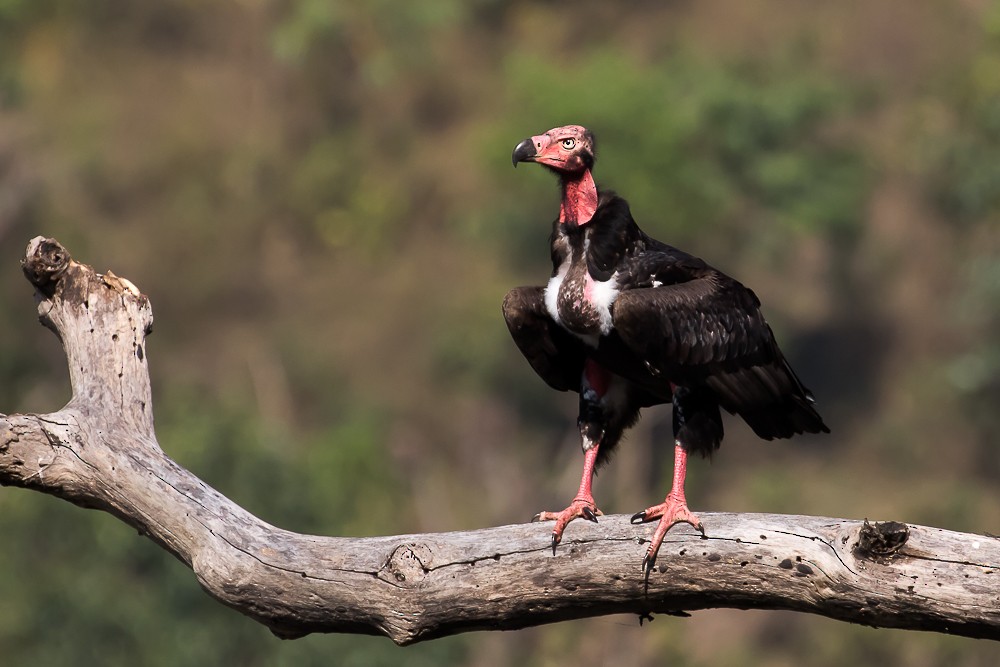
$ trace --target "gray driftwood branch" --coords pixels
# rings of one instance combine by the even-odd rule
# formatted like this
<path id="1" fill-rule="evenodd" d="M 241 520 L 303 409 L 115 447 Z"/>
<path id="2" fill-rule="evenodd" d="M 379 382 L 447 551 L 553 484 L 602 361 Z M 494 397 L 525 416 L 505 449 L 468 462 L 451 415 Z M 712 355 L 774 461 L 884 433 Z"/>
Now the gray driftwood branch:
<path id="1" fill-rule="evenodd" d="M 37 238 L 30 241 L 22 269 L 36 290 L 40 320 L 61 339 L 68 361 L 73 397 L 63 409 L 50 414 L 0 415 L 0 484 L 29 488 L 110 513 L 135 528 L 190 567 L 207 593 L 286 638 L 321 632 L 382 634 L 402 645 L 465 631 L 509 629 L 611 613 L 656 614 L 720 607 L 798 610 L 873 626 L 928 630 L 1000 640 L 1000 538 L 891 522 L 880 524 L 819 517 L 749 514 L 701 513 L 708 534 L 704 538 L 682 524 L 671 531 L 647 580 L 639 567 L 652 526 L 631 526 L 625 516 L 604 516 L 598 524 L 573 522 L 555 555 L 549 550 L 549 525 L 523 524 L 463 532 L 366 538 L 323 537 L 293 533 L 270 525 L 248 513 L 170 459 L 159 447 L 154 432 L 146 347 L 152 324 L 150 302 L 129 281 L 75 262 L 56 240 Z"/>

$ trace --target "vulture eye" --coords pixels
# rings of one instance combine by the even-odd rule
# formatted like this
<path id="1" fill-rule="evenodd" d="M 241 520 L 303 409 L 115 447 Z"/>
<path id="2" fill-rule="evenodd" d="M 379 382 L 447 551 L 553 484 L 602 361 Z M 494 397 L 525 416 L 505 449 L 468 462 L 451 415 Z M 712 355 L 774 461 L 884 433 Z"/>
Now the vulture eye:
<path id="1" fill-rule="evenodd" d="M 566 139 L 562 140 L 562 147 L 566 149 L 572 149 L 575 145 L 575 139 L 571 138 Z"/>

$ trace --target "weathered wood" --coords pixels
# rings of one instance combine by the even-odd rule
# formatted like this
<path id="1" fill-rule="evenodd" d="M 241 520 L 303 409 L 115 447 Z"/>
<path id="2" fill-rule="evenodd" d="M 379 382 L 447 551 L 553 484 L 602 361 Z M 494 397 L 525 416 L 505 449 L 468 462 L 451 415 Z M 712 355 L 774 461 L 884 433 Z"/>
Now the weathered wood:
<path id="1" fill-rule="evenodd" d="M 128 281 L 75 262 L 56 241 L 36 238 L 28 246 L 23 270 L 37 290 L 39 319 L 60 337 L 68 359 L 74 397 L 62 410 L 49 414 L 0 415 L 0 484 L 33 489 L 114 514 L 187 564 L 210 595 L 288 638 L 321 631 L 384 634 L 401 645 L 474 629 L 510 629 L 574 618 L 626 612 L 641 615 L 718 607 L 792 609 L 874 626 L 929 630 L 1000 640 L 1000 539 L 901 523 L 877 525 L 832 518 L 755 514 L 700 513 L 708 534 L 704 538 L 684 525 L 670 531 L 653 572 L 645 580 L 639 566 L 653 526 L 631 526 L 625 516 L 604 516 L 598 524 L 574 521 L 554 557 L 549 548 L 549 525 L 524 524 L 464 532 L 353 539 L 296 534 L 270 525 L 253 516 L 166 457 L 154 435 L 145 341 L 153 325 L 149 301 Z"/>

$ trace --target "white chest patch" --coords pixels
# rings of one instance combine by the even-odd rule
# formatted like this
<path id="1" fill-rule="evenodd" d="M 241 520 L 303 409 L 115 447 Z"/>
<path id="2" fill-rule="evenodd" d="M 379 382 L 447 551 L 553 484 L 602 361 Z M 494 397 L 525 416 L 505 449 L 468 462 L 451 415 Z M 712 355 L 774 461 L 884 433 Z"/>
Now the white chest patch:
<path id="1" fill-rule="evenodd" d="M 569 270 L 569 261 L 565 261 L 559 267 L 559 271 L 549 279 L 549 284 L 545 286 L 545 308 L 556 322 L 562 323 L 559 319 L 559 290 L 562 286 L 562 281 L 566 279 L 566 274 Z"/>
<path id="2" fill-rule="evenodd" d="M 612 275 L 608 281 L 594 281 L 584 268 L 582 277 L 574 272 L 575 278 L 567 280 L 572 268 L 572 262 L 567 260 L 559 268 L 556 274 L 550 279 L 544 293 L 546 310 L 557 323 L 592 347 L 597 347 L 600 335 L 607 335 L 614 328 L 611 307 L 620 291 L 617 284 L 618 273 Z"/>
<path id="3" fill-rule="evenodd" d="M 558 309 L 558 295 L 570 266 L 570 262 L 568 259 L 561 264 L 557 273 L 550 278 L 544 293 L 546 309 L 551 317 L 558 323 L 562 324 Z"/>

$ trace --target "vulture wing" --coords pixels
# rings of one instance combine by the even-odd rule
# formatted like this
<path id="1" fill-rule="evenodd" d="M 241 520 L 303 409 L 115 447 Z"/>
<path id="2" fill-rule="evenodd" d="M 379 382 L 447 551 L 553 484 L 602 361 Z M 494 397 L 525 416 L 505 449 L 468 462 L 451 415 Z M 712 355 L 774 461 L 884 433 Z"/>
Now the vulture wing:
<path id="1" fill-rule="evenodd" d="M 562 391 L 579 391 L 586 355 L 583 343 L 552 320 L 544 305 L 544 287 L 522 287 L 511 290 L 503 302 L 503 313 L 509 330 L 517 346 L 537 374 L 552 388 Z"/>
<path id="2" fill-rule="evenodd" d="M 651 373 L 658 374 L 679 385 L 708 386 L 728 412 L 740 415 L 761 438 L 789 437 L 795 433 L 829 431 L 812 405 L 812 396 L 798 379 L 781 353 L 770 329 L 759 309 L 760 302 L 751 290 L 694 258 L 685 257 L 680 260 L 665 254 L 661 270 L 649 272 L 645 265 L 642 272 L 655 280 L 658 286 L 624 290 L 613 304 L 613 326 L 624 345 L 642 360 Z"/>

